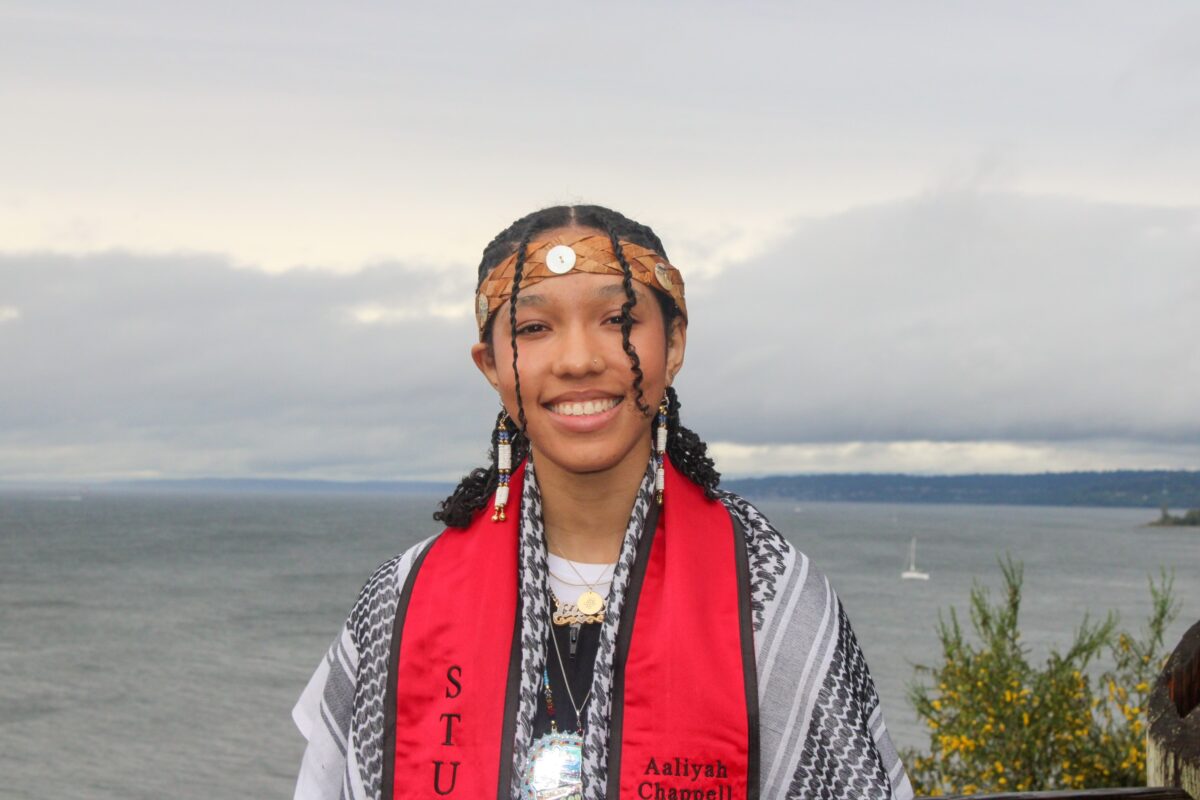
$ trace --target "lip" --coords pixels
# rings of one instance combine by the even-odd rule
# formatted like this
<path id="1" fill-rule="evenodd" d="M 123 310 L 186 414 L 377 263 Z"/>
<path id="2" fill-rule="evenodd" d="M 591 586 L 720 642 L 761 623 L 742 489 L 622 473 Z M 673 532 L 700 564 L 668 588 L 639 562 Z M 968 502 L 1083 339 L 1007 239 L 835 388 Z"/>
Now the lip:
<path id="1" fill-rule="evenodd" d="M 555 425 L 565 431 L 575 433 L 590 433 L 606 426 L 623 410 L 624 396 L 602 392 L 568 392 L 543 405 L 543 409 Z M 616 397 L 619 401 L 611 408 L 603 412 L 587 415 L 563 415 L 552 410 L 549 405 L 553 403 L 575 402 Z"/>
<path id="2" fill-rule="evenodd" d="M 612 392 L 592 389 L 594 390 L 575 390 L 562 393 L 551 398 L 543 402 L 544 406 L 567 402 L 583 402 L 591 400 L 615 398 L 619 400 L 624 397 L 624 392 Z"/>

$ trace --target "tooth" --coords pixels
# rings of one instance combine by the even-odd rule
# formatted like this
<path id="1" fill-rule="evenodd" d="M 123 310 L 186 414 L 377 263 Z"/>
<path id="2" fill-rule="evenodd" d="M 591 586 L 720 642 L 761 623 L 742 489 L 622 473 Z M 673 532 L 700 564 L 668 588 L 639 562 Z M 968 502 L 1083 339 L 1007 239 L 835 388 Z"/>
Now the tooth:
<path id="1" fill-rule="evenodd" d="M 615 407 L 619 403 L 619 398 L 608 397 L 578 402 L 563 402 L 550 406 L 554 412 L 562 415 L 573 416 L 593 415 L 605 412 Z"/>

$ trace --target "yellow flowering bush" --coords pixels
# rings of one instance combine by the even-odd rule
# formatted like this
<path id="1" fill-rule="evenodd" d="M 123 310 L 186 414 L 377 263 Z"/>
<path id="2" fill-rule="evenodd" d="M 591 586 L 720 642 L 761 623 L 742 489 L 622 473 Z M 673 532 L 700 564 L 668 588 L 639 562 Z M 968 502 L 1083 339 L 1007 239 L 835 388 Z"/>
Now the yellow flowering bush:
<path id="1" fill-rule="evenodd" d="M 970 593 L 970 622 L 979 642 L 967 642 L 955 610 L 939 615 L 938 632 L 942 650 L 941 664 L 917 667 L 918 680 L 910 688 L 910 700 L 929 733 L 929 752 L 906 751 L 905 763 L 917 794 L 933 795 L 1145 785 L 1145 701 L 1167 654 L 1163 653 L 1164 632 L 1177 611 L 1172 595 L 1172 579 L 1165 574 L 1149 584 L 1154 608 L 1141 638 L 1117 629 L 1117 616 L 1110 612 L 1102 622 L 1092 622 L 1085 616 L 1067 650 L 1053 649 L 1042 664 L 1031 663 L 1018 629 L 1023 569 L 1009 557 L 1000 562 L 1005 591 L 1004 600 L 992 605 L 987 590 L 977 584 Z M 1099 664 L 1108 655 L 1111 664 Z"/>

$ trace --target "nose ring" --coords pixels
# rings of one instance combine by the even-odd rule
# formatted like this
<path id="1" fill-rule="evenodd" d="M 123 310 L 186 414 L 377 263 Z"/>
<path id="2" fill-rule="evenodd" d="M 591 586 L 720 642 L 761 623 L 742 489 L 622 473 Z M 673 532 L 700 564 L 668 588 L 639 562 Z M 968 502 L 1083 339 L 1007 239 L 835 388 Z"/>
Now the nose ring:
<path id="1" fill-rule="evenodd" d="M 591 362 L 593 367 L 598 368 L 600 367 L 602 362 L 598 357 L 594 357 Z"/>

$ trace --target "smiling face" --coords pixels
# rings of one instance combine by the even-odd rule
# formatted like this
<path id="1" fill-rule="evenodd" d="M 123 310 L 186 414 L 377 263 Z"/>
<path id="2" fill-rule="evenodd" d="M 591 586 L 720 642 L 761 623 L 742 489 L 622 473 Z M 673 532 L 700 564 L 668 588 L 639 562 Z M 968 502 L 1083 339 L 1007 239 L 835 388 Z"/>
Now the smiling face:
<path id="1" fill-rule="evenodd" d="M 684 360 L 685 330 L 681 324 L 673 325 L 670 337 L 665 336 L 663 313 L 651 290 L 635 281 L 632 286 L 638 300 L 631 312 L 633 323 L 629 339 L 641 362 L 643 398 L 651 413 L 647 417 L 638 409 L 631 362 L 622 345 L 621 308 L 626 299 L 621 277 L 578 272 L 542 281 L 518 293 L 516 322 L 517 360 L 528 436 L 539 466 L 579 474 L 623 469 L 640 475 L 650 456 L 650 428 L 656 406 Z M 497 390 L 512 419 L 519 419 L 507 302 L 494 317 L 491 344 L 474 345 L 472 355 L 478 367 Z"/>

